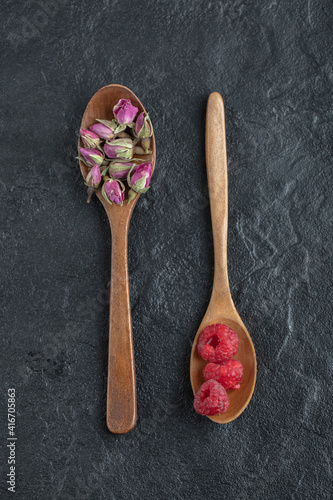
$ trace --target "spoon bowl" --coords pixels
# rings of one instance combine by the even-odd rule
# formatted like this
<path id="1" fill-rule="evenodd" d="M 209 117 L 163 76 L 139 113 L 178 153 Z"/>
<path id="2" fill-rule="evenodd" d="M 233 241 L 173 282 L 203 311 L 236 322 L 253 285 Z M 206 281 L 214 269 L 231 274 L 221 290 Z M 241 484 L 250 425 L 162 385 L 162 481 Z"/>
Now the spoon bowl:
<path id="1" fill-rule="evenodd" d="M 209 320 L 205 319 L 200 326 L 193 344 L 191 359 L 191 380 L 194 393 L 198 391 L 200 387 L 205 381 L 203 374 L 203 370 L 207 363 L 198 353 L 197 348 L 198 339 L 201 331 L 209 325 L 218 323 L 225 324 L 231 328 L 238 334 L 239 342 L 239 346 L 237 354 L 232 358 L 241 361 L 244 369 L 242 380 L 239 389 L 227 391 L 230 401 L 228 412 L 208 417 L 212 420 L 218 423 L 229 423 L 238 417 L 243 411 L 251 399 L 254 389 L 256 374 L 255 352 L 253 344 L 249 335 L 245 327 L 239 317 L 235 320 L 230 319 L 231 313 L 228 317 L 219 317 Z"/>
<path id="2" fill-rule="evenodd" d="M 109 345 L 106 419 L 108 430 L 119 435 L 128 432 L 135 427 L 137 415 L 136 388 L 131 317 L 128 272 L 128 235 L 129 223 L 135 206 L 141 194 L 137 194 L 128 205 L 128 188 L 126 188 L 125 199 L 123 205 L 110 204 L 103 198 L 100 187 L 95 191 L 107 214 L 111 229 L 112 242 L 111 257 L 110 310 L 109 331 Z M 100 89 L 89 102 L 83 115 L 81 128 L 87 129 L 95 123 L 96 119 L 113 120 L 113 108 L 120 99 L 130 99 L 132 104 L 138 108 L 138 113 L 146 112 L 141 102 L 132 91 L 122 85 L 109 85 Z M 151 149 L 152 153 L 144 156 L 146 162 L 151 162 L 154 171 L 156 156 L 155 138 L 153 133 L 151 140 Z M 84 180 L 90 170 L 83 162 L 79 161 Z M 83 147 L 81 137 L 77 147 Z"/>
<path id="3" fill-rule="evenodd" d="M 80 128 L 88 129 L 96 122 L 96 118 L 104 120 L 111 120 L 114 118 L 113 113 L 113 107 L 117 104 L 120 99 L 130 99 L 133 105 L 139 109 L 138 114 L 142 112 L 146 112 L 145 108 L 135 94 L 131 90 L 124 86 L 116 84 L 111 84 L 103 87 L 95 93 L 89 102 L 84 112 Z M 123 207 L 115 204 L 110 205 L 103 197 L 101 191 L 101 186 L 94 191 L 107 211 L 127 211 L 133 211 L 140 195 L 139 192 L 132 201 L 128 206 L 125 196 L 125 201 Z M 145 155 L 145 161 L 152 163 L 152 171 L 155 168 L 156 156 L 155 137 L 153 132 L 151 139 L 151 146 L 152 154 Z M 80 167 L 83 178 L 85 179 L 89 171 L 85 163 L 79 160 Z M 79 137 L 78 147 L 84 147 L 83 141 Z M 134 155 L 134 158 L 138 157 L 142 157 L 142 155 Z M 128 190 L 126 188 L 126 195 Z"/>
<path id="4" fill-rule="evenodd" d="M 231 328 L 239 335 L 239 346 L 238 351 L 234 359 L 241 361 L 244 370 L 239 389 L 227 391 L 230 401 L 229 409 L 224 413 L 208 417 L 215 422 L 222 424 L 229 423 L 235 419 L 244 411 L 252 396 L 254 390 L 256 378 L 256 355 L 251 338 L 236 309 L 231 296 L 228 277 L 227 264 L 228 195 L 226 144 L 224 109 L 222 97 L 214 91 L 209 97 L 207 106 L 206 123 L 206 160 L 214 246 L 214 279 L 212 295 L 208 308 L 193 342 L 190 366 L 190 375 L 193 392 L 196 393 L 205 381 L 202 371 L 207 363 L 198 353 L 197 346 L 201 331 L 209 325 L 218 323 L 225 324 Z"/>

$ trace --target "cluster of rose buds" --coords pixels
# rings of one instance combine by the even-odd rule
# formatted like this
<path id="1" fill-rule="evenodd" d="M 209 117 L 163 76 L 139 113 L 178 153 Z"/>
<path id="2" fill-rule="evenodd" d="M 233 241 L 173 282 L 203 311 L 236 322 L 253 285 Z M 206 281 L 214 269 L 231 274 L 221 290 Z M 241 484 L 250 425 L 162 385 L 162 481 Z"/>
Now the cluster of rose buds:
<path id="1" fill-rule="evenodd" d="M 133 156 L 136 155 L 145 155 L 153 153 L 150 149 L 153 130 L 151 121 L 148 115 L 142 112 L 137 115 L 139 109 L 133 105 L 130 100 L 120 99 L 113 109 L 114 119 L 108 120 L 96 119 L 97 123 L 91 126 L 89 130 L 81 128 L 80 135 L 84 147 L 79 147 L 80 159 L 90 168 L 85 180 L 88 187 L 88 204 L 96 188 L 101 186 L 101 191 L 104 198 L 108 203 L 122 205 L 125 197 L 125 181 L 129 187 L 128 198 L 128 203 L 139 193 L 144 193 L 148 190 L 152 173 L 152 163 Z"/>

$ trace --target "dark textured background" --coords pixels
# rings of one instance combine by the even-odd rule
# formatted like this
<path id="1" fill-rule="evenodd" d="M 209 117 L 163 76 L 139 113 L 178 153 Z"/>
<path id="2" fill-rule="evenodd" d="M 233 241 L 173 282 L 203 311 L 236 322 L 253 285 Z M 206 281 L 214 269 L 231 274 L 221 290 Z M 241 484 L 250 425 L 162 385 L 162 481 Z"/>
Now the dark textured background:
<path id="1" fill-rule="evenodd" d="M 325 499 L 330 497 L 331 466 L 332 336 L 331 294 L 332 246 L 331 164 L 332 152 L 332 4 L 331 0 L 129 1 L 2 1 L 2 106 L 1 234 L 3 242 L 1 280 L 3 286 L 1 352 L 2 401 L 1 434 L 1 496 L 6 497 L 6 392 L 14 385 L 17 395 L 17 497 L 21 499 L 259 499 Z M 138 424 L 134 431 L 121 437 L 108 433 L 105 423 L 109 284 L 110 274 L 110 234 L 106 217 L 97 199 L 89 207 L 75 156 L 79 123 L 87 102 L 101 86 L 111 83 L 125 84 L 135 92 L 152 116 L 157 142 L 157 164 L 150 192 L 140 198 L 131 223 L 129 241 L 129 268 L 138 393 Z M 193 412 L 189 373 L 191 344 L 209 301 L 213 275 L 213 251 L 204 157 L 204 125 L 206 100 L 211 91 L 219 91 L 225 100 L 229 174 L 229 272 L 233 299 L 255 343 L 259 373 L 253 399 L 244 413 L 232 423 L 221 427 Z"/>

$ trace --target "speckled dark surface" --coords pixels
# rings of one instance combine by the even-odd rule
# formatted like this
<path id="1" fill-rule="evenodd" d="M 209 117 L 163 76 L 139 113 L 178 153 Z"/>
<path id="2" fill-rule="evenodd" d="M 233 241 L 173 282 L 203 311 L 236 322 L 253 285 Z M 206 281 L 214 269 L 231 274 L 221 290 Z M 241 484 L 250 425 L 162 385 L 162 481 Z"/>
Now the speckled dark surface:
<path id="1" fill-rule="evenodd" d="M 2 245 L 1 424 L 1 498 L 6 498 L 6 392 L 14 385 L 17 397 L 17 499 L 146 499 L 326 499 L 330 498 L 332 433 L 331 420 L 332 390 L 332 226 L 332 54 L 331 24 L 333 5 L 329 0 L 303 1 L 80 1 L 3 1 L 1 227 Z M 156 131 L 157 163 L 151 190 L 139 200 L 131 224 L 129 240 L 129 266 L 138 396 L 138 423 L 134 431 L 125 436 L 110 435 L 105 425 L 110 247 L 109 226 L 98 199 L 88 205 L 75 154 L 80 118 L 92 94 L 107 83 L 120 83 L 132 89 L 150 112 Z M 222 427 L 194 413 L 189 376 L 190 346 L 208 304 L 213 276 L 213 253 L 204 156 L 204 122 L 207 97 L 211 91 L 219 91 L 225 100 L 229 169 L 229 272 L 233 299 L 253 339 L 257 353 L 258 377 L 254 396 L 246 411 L 234 422 Z"/>

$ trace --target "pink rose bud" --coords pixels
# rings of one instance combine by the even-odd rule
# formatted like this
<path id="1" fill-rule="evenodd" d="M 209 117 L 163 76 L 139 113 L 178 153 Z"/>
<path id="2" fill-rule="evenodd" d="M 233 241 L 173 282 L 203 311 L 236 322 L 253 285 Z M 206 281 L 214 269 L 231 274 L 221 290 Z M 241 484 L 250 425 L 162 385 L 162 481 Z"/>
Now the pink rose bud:
<path id="1" fill-rule="evenodd" d="M 85 147 L 90 148 L 94 148 L 98 147 L 100 143 L 100 139 L 98 135 L 95 134 L 95 133 L 85 129 L 81 128 L 80 131 L 80 135 L 82 140 Z"/>
<path id="2" fill-rule="evenodd" d="M 79 148 L 79 152 L 82 156 L 78 158 L 84 162 L 87 166 L 93 166 L 96 164 L 101 165 L 104 159 L 103 154 L 99 151 L 95 149 L 87 148 Z"/>
<path id="3" fill-rule="evenodd" d="M 105 200 L 110 204 L 114 203 L 118 205 L 122 205 L 123 203 L 125 192 L 124 194 L 125 189 L 124 185 L 118 180 L 109 179 L 104 182 L 102 189 L 102 194 Z"/>
<path id="4" fill-rule="evenodd" d="M 116 139 L 108 141 L 104 144 L 104 151 L 106 155 L 110 158 L 120 158 L 131 159 L 133 155 L 133 140 L 125 138 L 120 139 Z"/>
<path id="5" fill-rule="evenodd" d="M 151 137 L 153 132 L 153 129 L 151 121 L 148 115 L 144 116 L 143 112 L 138 115 L 135 125 L 134 129 L 136 137 L 141 139 Z"/>
<path id="6" fill-rule="evenodd" d="M 150 162 L 139 165 L 133 173 L 133 170 L 128 173 L 127 181 L 132 190 L 138 193 L 142 193 L 146 192 L 149 188 L 150 181 L 152 173 L 152 164 L 153 163 Z"/>
<path id="7" fill-rule="evenodd" d="M 132 105 L 131 101 L 129 100 L 124 99 L 120 99 L 118 103 L 113 107 L 113 113 L 119 124 L 126 124 L 128 125 L 132 123 L 139 109 Z"/>
<path id="8" fill-rule="evenodd" d="M 114 136 L 114 130 L 107 126 L 102 123 L 98 123 L 91 126 L 90 129 L 92 131 L 99 137 L 104 140 L 109 140 L 113 138 Z"/>
<path id="9" fill-rule="evenodd" d="M 118 179 L 126 179 L 129 172 L 135 165 L 133 163 L 121 162 L 111 162 L 109 166 L 108 172 L 111 177 Z"/>
<path id="10" fill-rule="evenodd" d="M 86 177 L 86 184 L 89 186 L 96 188 L 98 187 L 101 181 L 101 173 L 99 165 L 95 164 L 90 170 Z"/>

